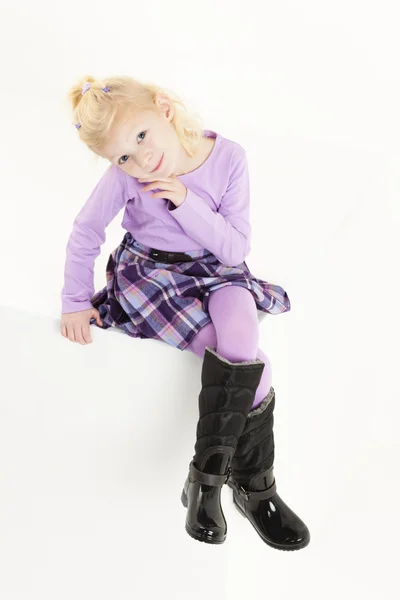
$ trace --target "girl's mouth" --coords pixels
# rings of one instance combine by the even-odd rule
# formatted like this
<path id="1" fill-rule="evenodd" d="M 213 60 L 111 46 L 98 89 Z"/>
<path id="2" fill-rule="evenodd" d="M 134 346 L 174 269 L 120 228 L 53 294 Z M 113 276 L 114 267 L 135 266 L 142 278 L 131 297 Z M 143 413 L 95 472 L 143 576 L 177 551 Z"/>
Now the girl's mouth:
<path id="1" fill-rule="evenodd" d="M 163 154 L 161 158 L 159 163 L 158 164 L 151 172 L 153 172 L 159 169 L 161 165 L 163 160 L 164 154 Z"/>

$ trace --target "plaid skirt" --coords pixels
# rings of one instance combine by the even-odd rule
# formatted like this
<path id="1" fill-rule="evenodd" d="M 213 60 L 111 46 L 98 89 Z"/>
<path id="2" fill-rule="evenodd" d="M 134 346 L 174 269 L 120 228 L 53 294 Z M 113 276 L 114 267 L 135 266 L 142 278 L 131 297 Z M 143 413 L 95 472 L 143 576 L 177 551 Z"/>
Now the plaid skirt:
<path id="1" fill-rule="evenodd" d="M 251 274 L 245 261 L 234 267 L 225 266 L 207 249 L 185 251 L 193 260 L 172 263 L 158 262 L 150 256 L 152 248 L 136 241 L 128 231 L 120 244 L 110 255 L 106 270 L 107 286 L 95 293 L 91 301 L 94 307 L 98 309 L 103 325 L 97 325 L 95 319 L 91 318 L 91 323 L 101 328 L 117 327 L 130 336 L 141 338 L 151 338 L 163 341 L 181 350 L 185 349 L 200 330 L 211 321 L 208 311 L 209 293 L 225 286 L 237 285 L 248 289 L 253 296 L 258 310 L 272 314 L 279 314 L 290 310 L 290 300 L 285 290 L 281 287 L 256 278 Z"/>

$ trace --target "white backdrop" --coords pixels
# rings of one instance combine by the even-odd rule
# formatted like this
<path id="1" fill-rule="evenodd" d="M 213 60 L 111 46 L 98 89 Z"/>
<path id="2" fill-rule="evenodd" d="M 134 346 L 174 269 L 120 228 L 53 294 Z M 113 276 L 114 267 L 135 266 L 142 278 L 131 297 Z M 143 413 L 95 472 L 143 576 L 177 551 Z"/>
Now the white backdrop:
<path id="1" fill-rule="evenodd" d="M 393 1 L 224 1 L 79 2 L 57 3 L 0 0 L 1 102 L 0 164 L 2 185 L 0 230 L 2 334 L 0 425 L 0 598 L 12 600 L 156 597 L 203 599 L 212 589 L 217 599 L 270 594 L 278 600 L 289 598 L 395 597 L 399 488 L 398 302 L 400 81 L 399 6 Z M 260 317 L 260 346 L 271 358 L 276 399 L 275 424 L 277 492 L 310 527 L 311 544 L 301 552 L 280 553 L 264 545 L 250 525 L 234 511 L 229 490 L 222 490 L 229 538 L 218 548 L 195 542 L 184 531 L 185 510 L 180 504 L 180 491 L 194 450 L 201 359 L 153 340 L 132 340 L 117 332 L 92 329 L 94 344 L 82 347 L 61 337 L 59 330 L 60 301 L 66 245 L 74 219 L 108 164 L 93 156 L 80 142 L 64 95 L 77 78 L 86 74 L 100 77 L 124 73 L 171 88 L 202 116 L 206 127 L 240 143 L 247 150 L 251 180 L 252 251 L 246 262 L 256 276 L 285 287 L 293 306 L 286 315 Z M 120 214 L 108 228 L 106 241 L 96 262 L 95 285 L 104 286 L 107 258 L 123 236 Z"/>

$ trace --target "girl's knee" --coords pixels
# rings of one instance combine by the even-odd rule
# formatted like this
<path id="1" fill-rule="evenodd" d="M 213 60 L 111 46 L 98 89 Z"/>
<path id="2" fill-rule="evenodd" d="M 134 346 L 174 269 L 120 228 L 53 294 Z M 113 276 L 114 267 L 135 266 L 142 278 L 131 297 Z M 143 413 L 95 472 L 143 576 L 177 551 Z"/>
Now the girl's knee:
<path id="1" fill-rule="evenodd" d="M 216 311 L 222 310 L 224 314 L 228 313 L 231 311 L 235 312 L 238 310 L 242 312 L 257 312 L 256 301 L 251 291 L 243 286 L 235 285 L 229 285 L 210 292 L 209 303 L 209 309 L 211 310 L 215 307 Z"/>
<path id="2" fill-rule="evenodd" d="M 218 332 L 222 329 L 228 330 L 236 330 L 239 334 L 241 330 L 248 330 L 254 328 L 258 328 L 258 315 L 256 302 L 251 292 L 247 289 L 241 286 L 236 286 L 232 285 L 221 288 L 210 293 L 209 305 L 209 314 Z"/>

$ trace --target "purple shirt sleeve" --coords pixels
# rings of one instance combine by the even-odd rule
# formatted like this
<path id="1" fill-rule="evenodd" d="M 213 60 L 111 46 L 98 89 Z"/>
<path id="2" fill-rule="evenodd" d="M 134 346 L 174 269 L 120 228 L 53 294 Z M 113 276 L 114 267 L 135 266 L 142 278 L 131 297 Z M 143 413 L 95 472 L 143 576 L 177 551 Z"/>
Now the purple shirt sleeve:
<path id="1" fill-rule="evenodd" d="M 125 182 L 120 169 L 113 165 L 104 174 L 97 184 L 80 212 L 74 221 L 73 228 L 66 247 L 66 257 L 64 275 L 64 286 L 61 293 L 62 305 L 62 313 L 70 313 L 92 308 L 91 299 L 94 293 L 94 262 L 100 252 L 100 247 L 105 241 L 105 229 L 113 219 L 124 206 L 128 200 Z"/>
<path id="2" fill-rule="evenodd" d="M 248 164 L 245 151 L 240 147 L 240 152 L 234 153 L 230 173 L 230 177 L 228 185 L 217 212 L 213 211 L 207 203 L 198 195 L 188 188 L 186 199 L 180 206 L 174 207 L 173 203 L 169 201 L 168 208 L 170 214 L 174 217 L 189 236 L 211 252 L 226 266 L 235 266 L 243 262 L 251 250 L 251 230 L 249 209 L 250 197 Z"/>

